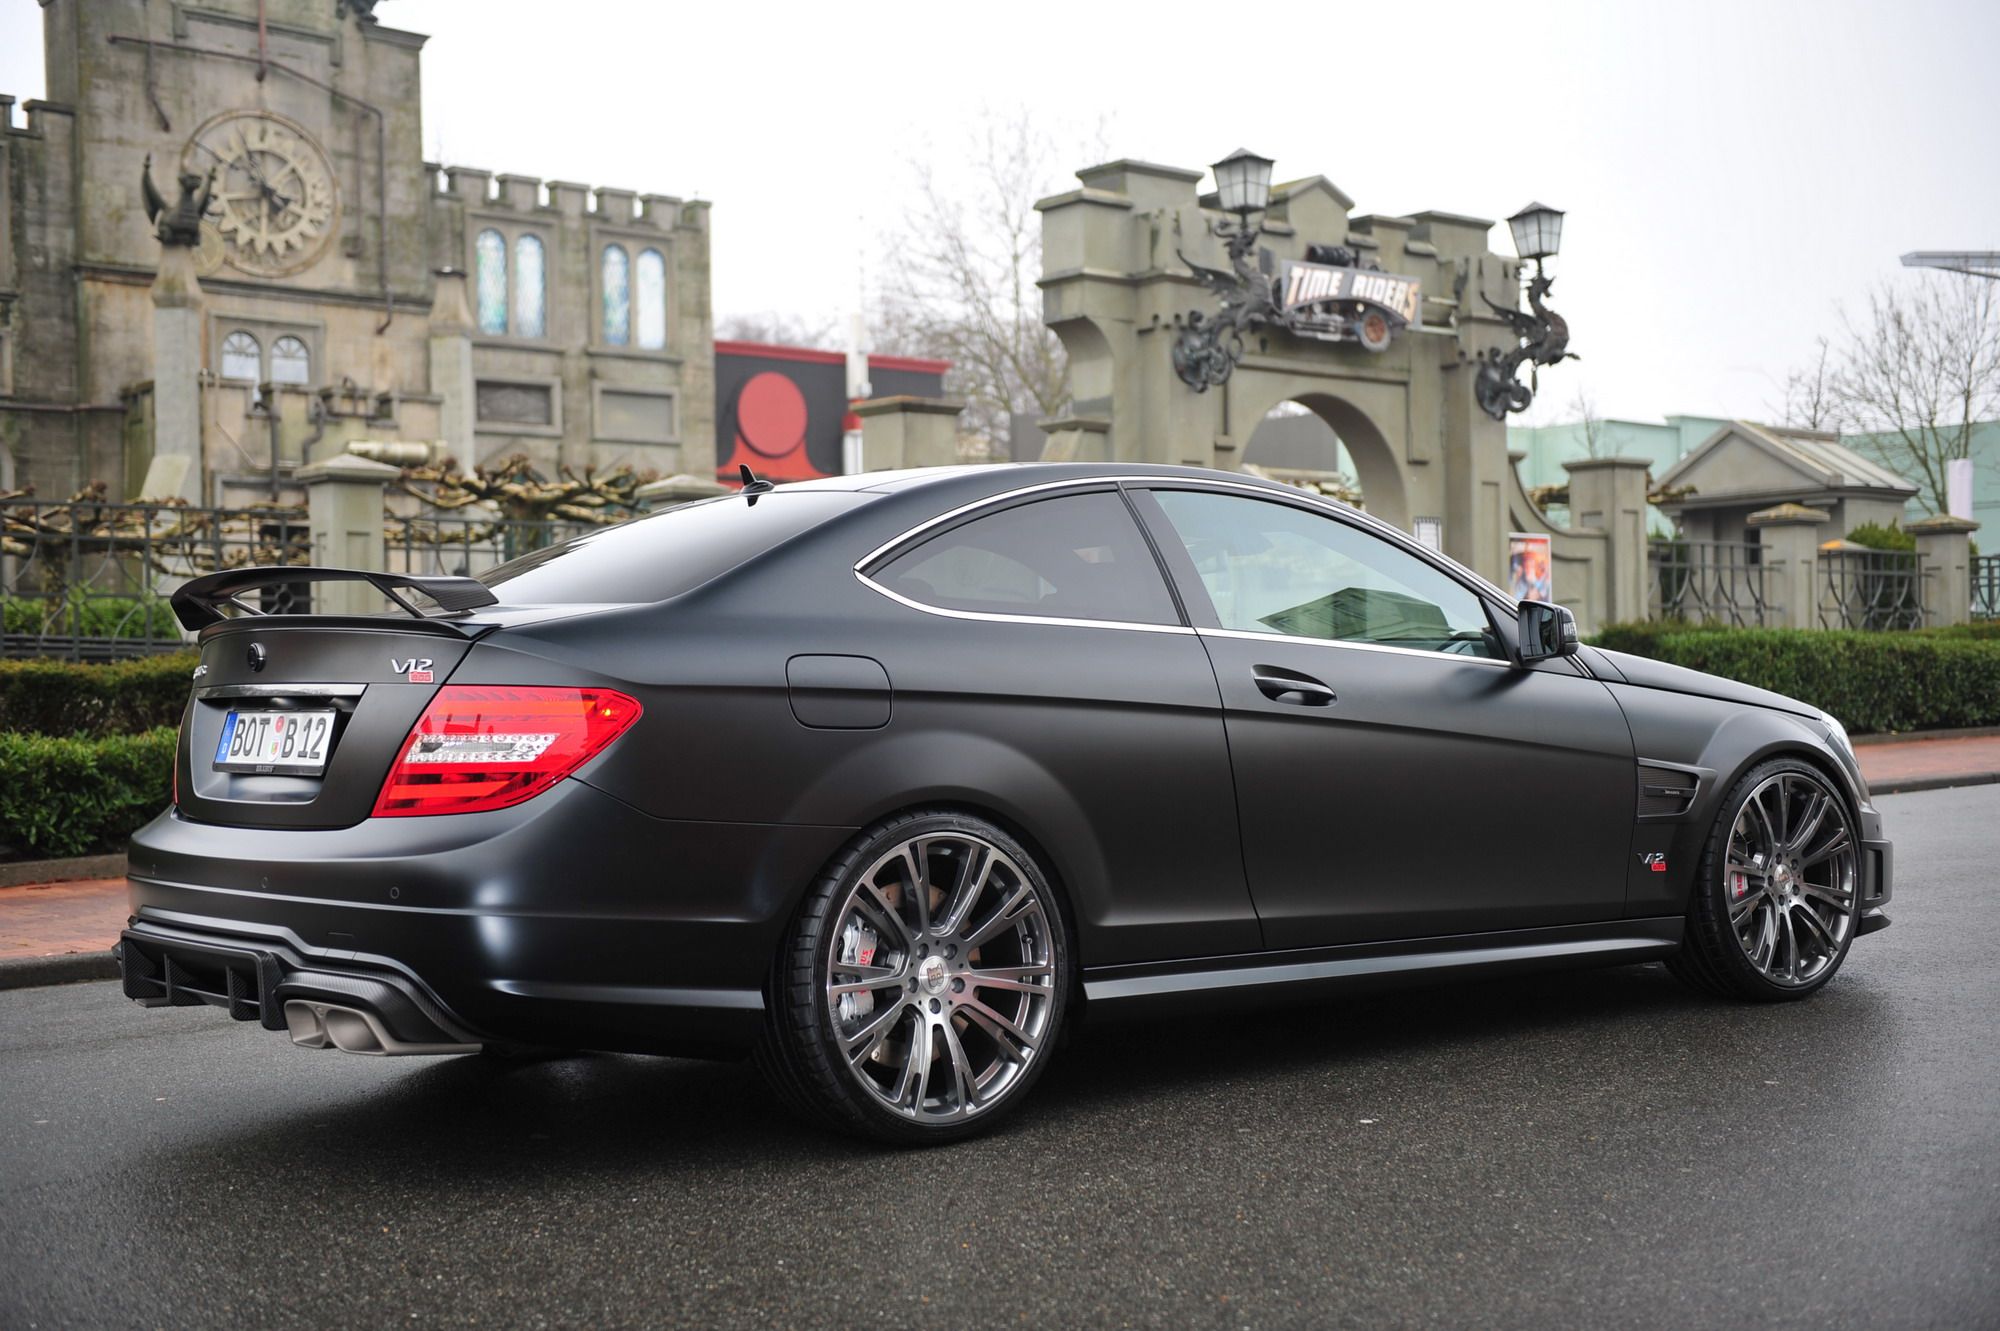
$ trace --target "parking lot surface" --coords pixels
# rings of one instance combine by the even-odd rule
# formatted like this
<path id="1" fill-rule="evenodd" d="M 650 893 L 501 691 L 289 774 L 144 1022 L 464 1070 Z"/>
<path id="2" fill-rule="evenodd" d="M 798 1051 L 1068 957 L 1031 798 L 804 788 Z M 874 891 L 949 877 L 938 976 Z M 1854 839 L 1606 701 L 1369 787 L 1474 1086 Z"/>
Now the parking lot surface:
<path id="1" fill-rule="evenodd" d="M 276 1325 L 1101 1326 L 2000 1326 L 2000 786 L 1883 798 L 1898 857 L 1894 928 L 1861 941 L 1835 983 L 1807 1003 L 1747 1008 L 1692 996 L 1656 966 L 1419 990 L 1225 1019 L 1083 1030 L 1061 1053 L 1024 1112 L 991 1138 L 917 1154 L 865 1148 L 795 1125 L 771 1105 L 749 1067 L 637 1058 L 379 1060 L 305 1051 L 211 1010 L 140 1011 L 105 983 L 0 992 L 0 1326 Z"/>

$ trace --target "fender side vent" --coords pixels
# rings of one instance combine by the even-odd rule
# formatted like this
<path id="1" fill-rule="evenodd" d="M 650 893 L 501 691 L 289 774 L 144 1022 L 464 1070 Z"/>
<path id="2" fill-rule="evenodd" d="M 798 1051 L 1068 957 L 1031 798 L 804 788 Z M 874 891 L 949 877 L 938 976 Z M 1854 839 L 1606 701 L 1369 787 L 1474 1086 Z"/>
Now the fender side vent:
<path id="1" fill-rule="evenodd" d="M 1675 818 L 1685 815 L 1692 806 L 1700 788 L 1700 778 L 1696 773 L 1681 769 L 1642 764 L 1638 767 L 1638 790 L 1637 813 L 1640 818 Z"/>

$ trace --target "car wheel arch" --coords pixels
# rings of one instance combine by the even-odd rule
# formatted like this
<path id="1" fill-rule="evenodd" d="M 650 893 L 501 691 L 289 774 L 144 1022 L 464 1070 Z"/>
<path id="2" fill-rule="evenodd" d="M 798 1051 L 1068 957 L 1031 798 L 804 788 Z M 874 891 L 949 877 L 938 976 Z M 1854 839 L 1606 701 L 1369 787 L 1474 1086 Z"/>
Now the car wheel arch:
<path id="1" fill-rule="evenodd" d="M 1861 794 L 1837 760 L 1805 737 L 1779 735 L 1765 738 L 1740 756 L 1732 754 L 1728 764 L 1711 764 L 1716 772 L 1711 794 L 1702 802 L 1700 816 L 1690 819 L 1687 827 L 1688 841 L 1684 861 L 1692 866 L 1683 885 L 1683 908 L 1695 890 L 1701 851 L 1723 809 L 1723 803 L 1744 777 L 1761 765 L 1777 759 L 1789 759 L 1805 765 L 1827 780 L 1841 795 L 1848 813 L 1858 828 L 1861 824 Z"/>

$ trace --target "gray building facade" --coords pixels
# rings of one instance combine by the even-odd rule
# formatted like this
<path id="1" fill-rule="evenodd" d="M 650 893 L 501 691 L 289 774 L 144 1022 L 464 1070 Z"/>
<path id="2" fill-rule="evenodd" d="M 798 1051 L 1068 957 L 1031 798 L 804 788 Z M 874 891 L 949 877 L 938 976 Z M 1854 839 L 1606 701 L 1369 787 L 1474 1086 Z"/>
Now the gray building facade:
<path id="1" fill-rule="evenodd" d="M 466 465 L 524 452 L 538 465 L 713 475 L 715 446 L 708 205 L 697 201 L 424 162 L 420 110 L 422 36 L 378 23 L 365 0 L 43 0 L 47 98 L 22 105 L 0 96 L 0 484 L 58 498 L 98 480 L 116 497 L 139 497 L 163 444 L 202 460 L 186 498 L 230 503 L 292 489 L 290 472 L 363 440 L 426 444 Z M 171 206 L 183 172 L 212 190 L 194 262 L 201 290 L 191 346 L 157 347 L 155 281 L 161 251 L 140 192 L 149 157 L 151 179 Z M 157 374 L 196 379 L 199 417 L 155 415 Z"/>

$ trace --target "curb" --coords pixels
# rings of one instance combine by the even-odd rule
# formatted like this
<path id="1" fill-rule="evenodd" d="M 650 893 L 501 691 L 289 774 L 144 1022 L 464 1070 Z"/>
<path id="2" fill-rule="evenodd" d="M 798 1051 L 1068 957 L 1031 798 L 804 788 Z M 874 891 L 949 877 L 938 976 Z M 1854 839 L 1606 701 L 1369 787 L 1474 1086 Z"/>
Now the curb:
<path id="1" fill-rule="evenodd" d="M 1886 795 L 1995 784 L 2000 784 L 2000 770 L 1928 777 L 1915 777 L 1899 780 L 1871 781 L 1867 784 L 1871 795 Z"/>
<path id="2" fill-rule="evenodd" d="M 128 868 L 126 854 L 120 853 L 62 859 L 0 863 L 0 887 L 40 885 L 57 882 L 124 877 Z"/>
<path id="3" fill-rule="evenodd" d="M 52 955 L 0 960 L 0 991 L 119 978 L 120 966 L 108 949 L 103 951 Z"/>

